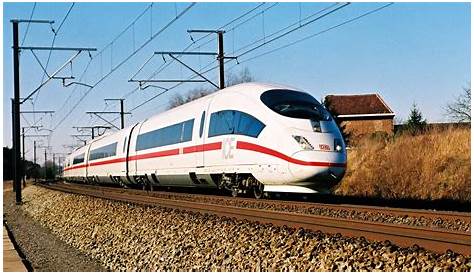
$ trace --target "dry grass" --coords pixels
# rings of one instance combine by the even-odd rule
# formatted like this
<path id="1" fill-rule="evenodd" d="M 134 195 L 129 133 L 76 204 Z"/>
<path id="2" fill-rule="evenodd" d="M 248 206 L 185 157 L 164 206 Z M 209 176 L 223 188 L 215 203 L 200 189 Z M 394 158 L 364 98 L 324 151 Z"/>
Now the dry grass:
<path id="1" fill-rule="evenodd" d="M 336 189 L 336 194 L 355 196 L 366 196 L 390 199 L 421 199 L 425 200 L 448 199 L 463 201 L 470 201 L 471 184 L 470 155 L 470 129 L 449 129 L 442 131 L 431 131 L 421 135 L 413 136 L 406 134 L 385 140 L 367 139 L 362 141 L 358 147 L 350 151 L 348 157 L 348 170 L 344 179 Z"/>

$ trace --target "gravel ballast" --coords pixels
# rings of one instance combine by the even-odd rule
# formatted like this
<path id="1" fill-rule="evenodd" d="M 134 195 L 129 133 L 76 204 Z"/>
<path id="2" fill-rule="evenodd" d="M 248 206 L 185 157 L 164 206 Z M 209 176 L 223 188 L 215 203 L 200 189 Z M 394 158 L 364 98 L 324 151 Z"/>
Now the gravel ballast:
<path id="1" fill-rule="evenodd" d="M 59 272 L 80 271 L 88 272 L 105 271 L 106 269 L 100 262 L 88 256 L 62 241 L 57 235 L 51 233 L 50 230 L 42 226 L 28 215 L 21 207 L 15 204 L 14 193 L 11 191 L 4 192 L 3 200 L 4 220 L 9 229 L 12 233 L 16 242 L 34 271 L 40 272 L 61 271 Z"/>
<path id="2" fill-rule="evenodd" d="M 228 271 L 362 271 L 378 270 L 385 271 L 470 271 L 470 257 L 450 253 L 437 254 L 417 248 L 399 248 L 388 243 L 370 242 L 363 239 L 350 238 L 283 227 L 283 228 L 251 222 L 156 207 L 144 207 L 90 197 L 62 193 L 33 186 L 25 189 L 23 210 L 39 223 L 50 230 L 62 240 L 87 255 L 101 262 L 110 271 L 209 271 L 213 270 Z"/>
<path id="3" fill-rule="evenodd" d="M 318 215 L 330 217 L 350 219 L 375 222 L 401 224 L 413 226 L 469 232 L 471 231 L 471 224 L 462 220 L 449 218 L 431 218 L 422 216 L 420 217 L 409 216 L 406 214 L 401 215 L 389 214 L 383 210 L 377 211 L 361 211 L 356 209 L 344 208 L 337 209 L 315 205 L 300 206 L 290 203 L 284 203 L 275 201 L 271 201 L 251 199 L 232 199 L 209 195 L 198 195 L 163 193 L 149 192 L 150 195 L 157 197 L 180 200 L 192 201 L 206 203 L 240 207 L 260 209 Z"/>

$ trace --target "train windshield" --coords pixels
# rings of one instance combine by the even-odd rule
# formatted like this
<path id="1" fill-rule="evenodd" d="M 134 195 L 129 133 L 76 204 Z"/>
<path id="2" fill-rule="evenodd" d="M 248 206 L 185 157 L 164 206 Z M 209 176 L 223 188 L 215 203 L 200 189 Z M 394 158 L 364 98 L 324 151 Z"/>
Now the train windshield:
<path id="1" fill-rule="evenodd" d="M 260 98 L 265 105 L 279 114 L 287 117 L 305 119 L 309 119 L 323 121 L 327 121 L 331 120 L 331 116 L 327 110 L 313 97 L 307 93 L 296 91 L 275 89 L 277 90 L 270 90 L 263 93 Z"/>

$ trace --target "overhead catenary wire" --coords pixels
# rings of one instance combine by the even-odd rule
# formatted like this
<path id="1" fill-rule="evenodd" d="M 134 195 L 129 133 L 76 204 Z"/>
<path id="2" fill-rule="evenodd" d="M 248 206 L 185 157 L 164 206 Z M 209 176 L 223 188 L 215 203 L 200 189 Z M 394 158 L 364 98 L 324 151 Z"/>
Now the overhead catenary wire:
<path id="1" fill-rule="evenodd" d="M 23 46 L 26 40 L 27 35 L 29 31 L 30 26 L 30 22 L 28 22 L 21 44 L 21 46 Z M 29 17 L 29 21 L 31 21 L 33 17 L 37 3 L 35 1 L 32 8 L 32 10 Z"/>
<path id="2" fill-rule="evenodd" d="M 218 29 L 222 29 L 228 26 L 250 14 L 266 4 L 267 3 L 261 3 L 240 15 L 228 22 L 218 28 Z M 169 62 L 165 62 L 152 73 L 148 78 L 148 80 L 152 78 L 158 74 L 175 62 L 172 58 Z M 190 49 L 193 45 L 206 38 L 213 34 L 212 33 L 208 33 L 197 39 L 192 39 L 192 43 L 191 43 L 182 50 L 183 53 Z M 134 78 L 155 55 L 152 55 L 145 63 L 131 78 Z M 214 38 L 202 44 L 198 45 L 190 50 L 195 50 L 215 40 Z M 122 97 L 125 98 L 129 96 L 140 88 L 135 88 L 129 92 Z M 182 55 L 178 55 L 175 57 L 179 57 Z"/>
<path id="3" fill-rule="evenodd" d="M 393 4 L 395 4 L 392 2 L 377 8 L 369 11 L 360 15 L 344 21 L 340 23 L 326 29 L 293 42 L 286 45 L 270 51 L 264 54 L 270 54 L 270 53 L 284 48 L 302 42 L 306 40 L 322 34 L 347 24 L 355 21 L 369 15 L 377 12 Z M 131 111 L 135 110 L 152 101 L 158 97 L 175 88 L 181 84 L 180 82 L 174 86 L 155 95 L 134 107 L 133 107 Z M 219 66 L 215 66 L 211 68 L 204 71 L 200 71 L 201 75 L 207 73 L 217 68 Z M 262 46 L 257 46 L 251 51 L 247 51 L 239 55 L 241 57 L 261 47 Z M 259 58 L 257 57 L 252 57 L 250 58 L 238 63 L 246 62 L 253 58 Z M 226 64 L 227 63 L 233 60 L 225 60 Z M 197 76 L 195 75 L 189 78 L 189 80 Z M 230 68 L 228 69 L 232 69 L 239 64 Z"/>
<path id="4" fill-rule="evenodd" d="M 46 63 L 44 68 L 44 72 L 42 76 L 41 83 L 40 85 L 44 83 L 45 77 L 47 74 L 47 68 L 48 68 L 52 53 L 52 48 L 54 47 L 56 40 L 58 34 L 69 15 L 71 11 L 75 4 L 74 1 L 70 6 L 68 10 L 62 20 L 59 26 L 55 31 L 53 28 L 53 38 L 51 44 L 51 49 L 49 52 Z M 38 98 L 41 91 L 41 89 L 39 89 L 35 97 L 34 102 L 35 103 L 36 103 Z"/>
<path id="5" fill-rule="evenodd" d="M 278 36 L 262 43 L 249 50 L 246 51 L 237 57 L 240 57 L 249 53 L 265 45 L 283 37 L 301 28 L 317 21 L 349 5 L 351 3 L 346 3 L 341 6 L 335 8 L 309 21 Z M 177 87 L 183 83 L 178 83 L 173 86 L 159 93 L 139 104 L 130 110 L 132 111 L 142 106 L 158 97 L 172 89 Z M 335 6 L 334 4 L 317 12 L 317 14 L 330 8 Z M 219 66 L 213 67 L 200 74 L 204 74 L 218 67 Z M 232 60 L 227 60 L 226 63 L 230 61 Z"/>
<path id="6" fill-rule="evenodd" d="M 301 21 L 299 20 L 286 26 L 268 35 L 261 38 L 255 40 L 243 46 L 236 50 L 234 51 L 237 52 L 237 53 L 243 51 L 243 50 L 252 46 L 259 42 L 264 41 L 265 43 L 265 39 L 268 38 L 268 39 L 291 28 L 295 26 L 297 26 L 301 27 Z M 333 3 L 328 6 L 321 9 L 309 15 L 302 19 L 302 21 L 308 20 L 320 14 L 325 11 L 334 7 L 340 4 L 341 3 Z"/>
<path id="7" fill-rule="evenodd" d="M 304 24 L 300 24 L 299 26 L 288 31 L 282 34 L 277 37 L 263 43 L 255 48 L 247 51 L 239 56 L 241 56 L 250 52 L 268 43 L 272 42 L 285 36 L 291 33 L 296 30 L 316 21 L 350 4 L 351 3 L 347 3 L 326 13 Z M 339 3 L 335 3 L 316 12 L 311 15 L 306 17 L 305 20 L 313 17 L 327 10 L 339 5 Z M 271 37 L 297 24 L 299 24 L 295 23 L 285 27 L 269 35 Z M 162 71 L 166 66 L 160 69 L 154 73 L 152 77 Z M 168 89 L 176 88 L 176 87 L 181 85 L 181 83 L 177 84 Z M 263 39 L 258 40 L 253 42 L 249 45 L 252 45 L 262 40 Z M 203 68 L 204 69 L 208 67 L 208 66 L 212 65 L 213 61 Z M 264 10 L 256 14 L 257 15 L 263 14 Z M 237 50 L 237 52 L 241 51 L 245 46 Z M 229 23 L 223 26 L 224 27 L 230 25 Z M 166 63 L 169 67 L 170 62 Z M 127 94 L 127 96 L 131 94 L 131 92 Z M 251 10 L 254 11 L 257 7 Z M 242 16 L 238 17 L 242 19 Z M 235 22 L 236 20 L 230 21 Z M 227 59 L 226 63 L 229 61 Z M 248 12 L 245 14 L 249 14 Z M 261 5 L 257 6 L 260 7 Z M 136 90 L 139 88 L 135 89 Z"/>
<path id="8" fill-rule="evenodd" d="M 275 52 L 291 46 L 302 42 L 315 37 L 342 26 L 360 19 L 364 17 L 377 12 L 395 3 L 391 2 L 380 7 L 369 11 L 360 15 L 344 21 L 338 24 L 332 26 L 323 30 L 307 36 L 292 42 L 271 50 L 252 57 L 239 61 L 239 63 L 244 63 Z"/>
<path id="9" fill-rule="evenodd" d="M 147 40 L 134 51 L 115 66 L 107 74 L 103 76 L 93 84 L 73 107 L 54 127 L 53 130 L 57 129 L 74 110 L 90 92 L 92 90 L 105 79 L 120 67 L 134 56 L 147 45 L 159 35 L 167 29 L 175 22 L 179 19 L 197 3 L 191 3 L 174 18 L 167 23 L 166 25 L 156 32 Z"/>
<path id="10" fill-rule="evenodd" d="M 261 3 L 256 6 L 252 8 L 240 15 L 221 26 L 219 29 L 223 29 L 250 14 L 266 4 L 267 3 Z M 176 60 L 172 59 L 169 61 L 164 63 L 159 67 L 152 73 L 147 77 L 147 80 L 150 80 L 169 66 Z M 193 45 L 213 34 L 212 33 L 208 33 L 197 39 L 193 39 L 191 43 L 182 50 L 184 52 L 188 51 Z M 126 98 L 131 95 L 135 93 L 140 87 L 136 87 L 122 96 L 122 98 Z M 131 78 L 134 78 L 143 68 L 155 55 L 152 55 L 146 62 L 138 72 L 134 74 Z M 192 50 L 199 48 L 204 45 L 210 41 L 214 41 L 214 39 L 209 40 L 209 41 L 199 45 L 191 49 Z M 178 54 L 177 57 L 181 57 Z M 213 62 L 209 63 L 212 64 Z"/>
<path id="11" fill-rule="evenodd" d="M 103 77 L 102 68 L 102 55 L 106 49 L 110 46 L 116 41 L 134 24 L 149 10 L 150 10 L 150 14 L 153 10 L 152 11 L 153 6 L 153 3 L 152 3 L 146 7 L 141 13 L 118 34 L 101 50 L 91 58 L 85 68 L 81 74 L 79 81 L 81 83 L 90 66 L 93 59 L 100 55 L 101 67 L 101 71 L 100 76 Z M 63 108 L 67 105 L 72 96 L 76 94 L 76 91 L 78 87 L 76 85 L 70 94 L 58 110 L 57 113 L 60 113 Z M 149 36 L 152 37 L 152 34 Z"/>
<path id="12" fill-rule="evenodd" d="M 295 31 L 315 22 L 339 10 L 351 4 L 352 3 L 346 3 L 341 6 L 335 8 L 315 18 L 296 27 L 292 29 L 288 30 L 288 31 L 262 43 L 238 55 L 237 57 L 240 57 L 266 45 L 279 39 Z"/>

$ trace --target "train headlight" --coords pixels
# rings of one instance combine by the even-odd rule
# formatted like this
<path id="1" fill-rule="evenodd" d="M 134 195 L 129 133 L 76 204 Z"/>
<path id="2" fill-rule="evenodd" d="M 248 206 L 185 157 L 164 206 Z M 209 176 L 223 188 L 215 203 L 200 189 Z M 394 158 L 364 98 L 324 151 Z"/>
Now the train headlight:
<path id="1" fill-rule="evenodd" d="M 293 135 L 293 138 L 298 142 L 302 149 L 307 150 L 314 150 L 314 147 L 309 143 L 307 139 L 302 136 L 297 136 Z"/>
<path id="2" fill-rule="evenodd" d="M 343 149 L 343 143 L 341 139 L 337 138 L 335 138 L 334 141 L 334 147 L 337 152 L 341 152 Z"/>

